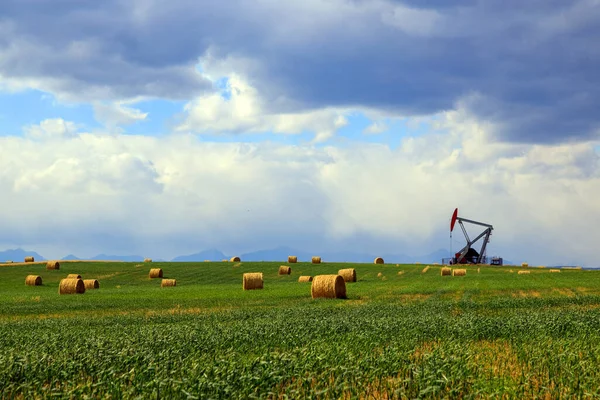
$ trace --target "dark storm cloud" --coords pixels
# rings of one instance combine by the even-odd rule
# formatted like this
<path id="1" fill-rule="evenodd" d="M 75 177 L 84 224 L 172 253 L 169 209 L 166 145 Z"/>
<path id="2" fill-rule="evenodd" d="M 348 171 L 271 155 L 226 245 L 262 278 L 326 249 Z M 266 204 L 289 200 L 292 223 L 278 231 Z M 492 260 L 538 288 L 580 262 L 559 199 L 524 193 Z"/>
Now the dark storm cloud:
<path id="1" fill-rule="evenodd" d="M 201 79 L 192 68 L 210 47 L 213 58 L 235 60 L 236 71 L 244 73 L 268 101 L 284 97 L 297 109 L 337 106 L 374 107 L 406 115 L 424 115 L 455 108 L 459 104 L 484 121 L 493 122 L 500 139 L 523 142 L 556 142 L 596 137 L 600 118 L 594 107 L 600 100 L 600 53 L 596 44 L 600 38 L 600 8 L 594 1 L 483 1 L 471 0 L 383 1 L 344 0 L 328 1 L 208 1 L 174 0 L 166 2 L 150 0 L 90 2 L 75 1 L 5 0 L 0 4 L 0 32 L 0 74 L 6 77 L 47 79 L 47 90 L 89 97 L 131 97 L 143 95 L 182 99 L 209 89 L 211 83 Z M 92 54 L 81 54 L 85 48 L 92 49 Z"/>

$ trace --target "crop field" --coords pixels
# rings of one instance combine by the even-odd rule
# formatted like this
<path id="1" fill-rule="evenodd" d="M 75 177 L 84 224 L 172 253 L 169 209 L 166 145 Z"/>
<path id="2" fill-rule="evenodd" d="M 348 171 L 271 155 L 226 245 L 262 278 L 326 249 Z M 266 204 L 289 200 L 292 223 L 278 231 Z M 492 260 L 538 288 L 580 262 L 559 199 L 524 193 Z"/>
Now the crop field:
<path id="1" fill-rule="evenodd" d="M 467 267 L 467 276 L 440 276 L 440 266 L 433 265 L 423 274 L 424 265 L 323 263 L 317 266 L 309 263 L 256 262 L 138 263 L 64 262 L 58 270 L 46 270 L 45 264 L 0 266 L 0 398 L 163 398 L 167 399 L 310 398 L 329 399 L 380 398 L 599 398 L 600 390 L 600 271 L 568 270 L 550 274 L 547 269 L 527 268 L 530 274 L 518 275 L 519 267 Z M 341 268 L 356 268 L 358 282 L 346 283 L 347 299 L 311 299 L 311 283 L 298 283 L 299 275 L 335 274 Z M 58 295 L 59 282 L 69 274 L 81 274 L 84 279 L 98 279 L 100 287 L 82 294 Z M 242 273 L 264 272 L 264 290 L 242 291 Z M 149 268 L 163 268 L 165 278 L 177 279 L 176 287 L 161 287 L 161 280 L 148 278 Z M 43 286 L 25 286 L 26 275 L 41 275 Z M 292 265 L 292 275 L 278 275 L 279 265 Z"/>

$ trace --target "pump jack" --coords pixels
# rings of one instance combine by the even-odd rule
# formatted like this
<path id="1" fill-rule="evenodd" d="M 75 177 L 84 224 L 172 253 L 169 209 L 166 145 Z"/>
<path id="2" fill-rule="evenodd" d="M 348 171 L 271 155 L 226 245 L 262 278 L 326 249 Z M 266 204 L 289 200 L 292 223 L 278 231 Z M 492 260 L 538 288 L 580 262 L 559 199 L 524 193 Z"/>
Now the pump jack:
<path id="1" fill-rule="evenodd" d="M 493 229 L 492 225 L 464 218 L 458 216 L 458 209 L 456 208 L 452 216 L 450 227 L 451 236 L 456 222 L 458 222 L 463 232 L 467 242 L 466 246 L 462 248 L 459 252 L 455 253 L 455 257 L 451 260 L 453 264 L 464 264 L 468 263 L 477 264 L 484 262 L 487 243 L 489 243 L 491 234 Z M 485 227 L 485 230 L 481 233 L 473 240 L 470 239 L 464 226 L 464 223 L 469 223 Z M 479 253 L 472 247 L 476 242 L 483 238 L 483 242 Z"/>

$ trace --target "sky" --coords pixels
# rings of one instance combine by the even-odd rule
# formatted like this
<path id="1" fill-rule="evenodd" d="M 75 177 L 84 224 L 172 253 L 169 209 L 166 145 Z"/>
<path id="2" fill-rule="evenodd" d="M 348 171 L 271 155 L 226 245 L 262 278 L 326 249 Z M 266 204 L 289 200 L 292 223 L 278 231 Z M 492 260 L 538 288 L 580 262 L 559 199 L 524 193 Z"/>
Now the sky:
<path id="1" fill-rule="evenodd" d="M 315 252 L 344 251 L 378 254 L 401 253 L 417 256 L 443 248 L 457 250 L 466 243 L 460 230 L 450 240 L 449 221 L 456 206 L 460 216 L 494 225 L 488 254 L 532 265 L 600 265 L 596 252 L 600 222 L 600 111 L 600 3 L 596 0 L 419 0 L 229 0 L 154 0 L 2 0 L 0 10 L 0 249 L 22 247 L 56 259 L 71 253 L 83 258 L 105 253 L 167 259 L 215 247 L 230 255 L 284 246 Z"/>

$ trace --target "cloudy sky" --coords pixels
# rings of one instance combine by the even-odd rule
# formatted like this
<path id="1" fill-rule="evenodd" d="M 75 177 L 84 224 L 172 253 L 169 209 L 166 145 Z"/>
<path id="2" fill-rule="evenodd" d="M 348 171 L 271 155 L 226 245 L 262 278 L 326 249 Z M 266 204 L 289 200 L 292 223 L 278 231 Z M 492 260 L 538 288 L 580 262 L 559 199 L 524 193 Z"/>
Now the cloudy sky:
<path id="1" fill-rule="evenodd" d="M 591 266 L 600 264 L 596 249 L 600 236 L 600 166 L 597 160 L 600 146 L 600 2 L 596 0 L 285 0 L 169 0 L 1 0 L 0 15 L 0 250 L 21 246 L 51 258 L 73 253 L 84 258 L 100 253 L 133 254 L 166 259 L 215 247 L 230 255 L 284 245 L 318 253 L 325 250 L 418 255 L 450 247 L 449 217 L 456 206 L 461 216 L 495 225 L 488 254 L 531 264 L 575 263 Z M 453 236 L 453 251 L 465 244 L 459 230 Z"/>

